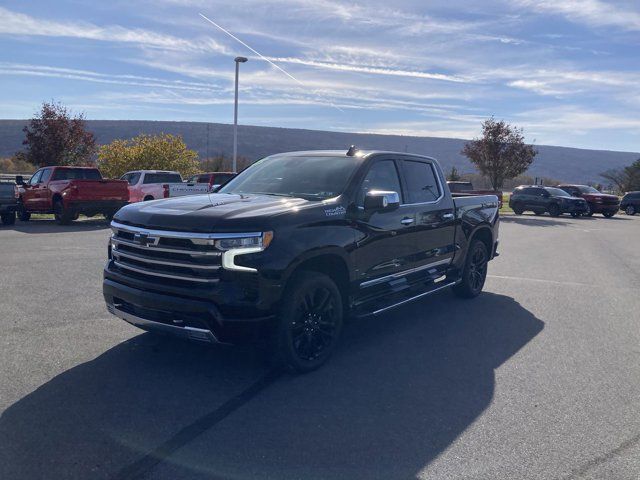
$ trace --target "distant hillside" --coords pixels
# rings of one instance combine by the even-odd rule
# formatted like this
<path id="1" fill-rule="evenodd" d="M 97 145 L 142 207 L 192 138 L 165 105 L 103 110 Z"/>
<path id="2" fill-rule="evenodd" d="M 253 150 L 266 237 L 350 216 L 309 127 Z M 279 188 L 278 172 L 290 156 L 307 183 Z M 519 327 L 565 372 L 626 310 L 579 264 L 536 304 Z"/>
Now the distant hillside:
<path id="1" fill-rule="evenodd" d="M 446 170 L 454 164 L 461 172 L 473 172 L 473 168 L 466 158 L 459 154 L 466 140 L 459 139 L 347 133 L 255 126 L 239 126 L 238 154 L 253 160 L 276 152 L 315 149 L 347 149 L 352 143 L 363 149 L 379 149 L 410 152 L 432 156 L 438 159 Z M 198 151 L 201 158 L 222 153 L 230 157 L 232 150 L 232 125 L 225 124 L 189 122 L 129 121 L 97 121 L 88 121 L 89 129 L 95 133 L 100 144 L 107 143 L 117 138 L 128 138 L 143 133 L 169 133 L 182 135 L 188 146 Z M 534 176 L 543 176 L 577 182 L 602 181 L 598 174 L 604 170 L 628 165 L 640 157 L 639 153 L 590 150 L 550 146 L 538 146 L 539 154 L 528 174 Z M 22 129 L 26 120 L 0 120 L 0 157 L 11 155 L 21 148 L 23 137 Z"/>

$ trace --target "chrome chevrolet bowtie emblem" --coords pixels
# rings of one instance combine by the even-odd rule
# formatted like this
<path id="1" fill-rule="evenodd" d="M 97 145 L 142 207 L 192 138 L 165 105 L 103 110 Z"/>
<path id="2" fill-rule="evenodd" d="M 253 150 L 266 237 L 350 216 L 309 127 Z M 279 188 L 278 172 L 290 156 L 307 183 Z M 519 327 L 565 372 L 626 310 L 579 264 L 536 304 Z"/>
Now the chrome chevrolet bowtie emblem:
<path id="1" fill-rule="evenodd" d="M 134 236 L 134 242 L 140 245 L 144 246 L 148 246 L 157 244 L 158 239 L 153 237 L 150 237 L 148 234 L 144 233 L 135 233 Z"/>

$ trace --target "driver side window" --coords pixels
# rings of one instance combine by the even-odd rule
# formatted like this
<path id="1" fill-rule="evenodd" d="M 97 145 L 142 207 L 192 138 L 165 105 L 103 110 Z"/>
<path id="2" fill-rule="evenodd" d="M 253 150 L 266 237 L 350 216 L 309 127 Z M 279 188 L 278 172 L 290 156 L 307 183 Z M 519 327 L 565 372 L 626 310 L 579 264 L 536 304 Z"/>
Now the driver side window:
<path id="1" fill-rule="evenodd" d="M 363 206 L 365 197 L 368 192 L 374 190 L 392 191 L 398 193 L 402 199 L 402 194 L 400 182 L 394 160 L 382 160 L 374 163 L 370 168 L 364 180 L 358 193 L 357 206 Z"/>
<path id="2" fill-rule="evenodd" d="M 39 170 L 30 178 L 29 183 L 31 186 L 38 184 L 40 181 L 41 175 L 42 177 L 43 170 Z"/>

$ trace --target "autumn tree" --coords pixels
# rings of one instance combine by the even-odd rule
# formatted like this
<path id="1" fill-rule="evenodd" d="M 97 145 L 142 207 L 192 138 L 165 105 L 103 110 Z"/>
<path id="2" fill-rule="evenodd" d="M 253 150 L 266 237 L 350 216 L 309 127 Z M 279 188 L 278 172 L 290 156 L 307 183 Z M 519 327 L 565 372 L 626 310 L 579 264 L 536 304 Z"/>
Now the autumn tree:
<path id="1" fill-rule="evenodd" d="M 96 146 L 94 134 L 87 130 L 83 113 L 72 117 L 68 109 L 59 103 L 48 103 L 44 102 L 39 113 L 23 129 L 25 136 L 23 143 L 26 151 L 20 153 L 21 157 L 30 163 L 38 167 L 53 165 L 83 165 L 90 164 L 96 151 Z"/>
<path id="2" fill-rule="evenodd" d="M 626 167 L 619 169 L 609 169 L 599 175 L 613 183 L 620 192 L 624 193 L 624 192 L 640 190 L 640 158 L 632 164 Z"/>
<path id="3" fill-rule="evenodd" d="M 502 121 L 497 121 L 492 117 L 484 122 L 482 126 L 482 136 L 467 143 L 461 153 L 467 156 L 483 175 L 487 177 L 494 190 L 501 189 L 505 181 L 522 174 L 529 168 L 537 154 L 537 150 L 524 142 L 523 130 L 512 126 Z"/>
<path id="4" fill-rule="evenodd" d="M 107 145 L 100 146 L 98 154 L 98 165 L 105 177 L 116 178 L 131 170 L 170 170 L 180 172 L 185 178 L 201 171 L 197 152 L 188 148 L 181 136 L 167 134 L 151 135 L 143 134 L 128 140 L 117 139 Z"/>

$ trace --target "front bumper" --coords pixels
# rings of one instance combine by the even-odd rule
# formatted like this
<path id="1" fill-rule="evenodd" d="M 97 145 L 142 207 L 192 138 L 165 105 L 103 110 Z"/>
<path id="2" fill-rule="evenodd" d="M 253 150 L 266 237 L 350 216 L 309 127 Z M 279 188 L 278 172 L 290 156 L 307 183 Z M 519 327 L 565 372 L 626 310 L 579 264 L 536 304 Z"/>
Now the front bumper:
<path id="1" fill-rule="evenodd" d="M 584 214 L 588 211 L 588 207 L 586 203 L 578 203 L 561 204 L 562 213 L 580 214 Z"/>
<path id="2" fill-rule="evenodd" d="M 108 310 L 118 317 L 144 330 L 160 331 L 188 339 L 216 343 L 243 343 L 264 338 L 273 324 L 274 315 L 270 312 L 262 315 L 250 315 L 256 312 L 248 312 L 247 316 L 237 317 L 226 315 L 221 311 L 225 306 L 210 300 L 187 298 L 173 294 L 159 293 L 127 285 L 106 277 L 109 271 L 105 271 L 105 278 L 103 282 L 103 293 Z"/>
<path id="3" fill-rule="evenodd" d="M 620 205 L 618 204 L 612 204 L 612 205 L 597 203 L 590 203 L 591 211 L 594 213 L 608 213 L 612 212 L 615 213 L 620 209 Z"/>

